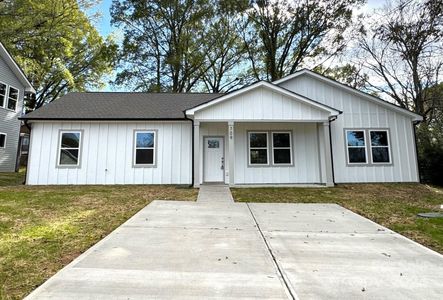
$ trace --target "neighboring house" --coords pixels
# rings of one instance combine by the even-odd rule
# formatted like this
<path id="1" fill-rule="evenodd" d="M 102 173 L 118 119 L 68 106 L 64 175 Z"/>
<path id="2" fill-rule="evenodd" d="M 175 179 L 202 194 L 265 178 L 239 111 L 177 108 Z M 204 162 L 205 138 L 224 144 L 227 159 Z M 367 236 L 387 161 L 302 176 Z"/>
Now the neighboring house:
<path id="1" fill-rule="evenodd" d="M 17 118 L 22 115 L 23 107 L 23 101 L 25 92 L 35 93 L 34 89 L 20 68 L 2 44 L 0 42 L 0 172 L 12 172 L 16 170 L 18 154 L 18 150 L 21 121 Z"/>
<path id="2" fill-rule="evenodd" d="M 307 70 L 303 70 L 272 83 L 261 81 L 228 94 L 172 93 L 71 93 L 27 115 L 23 119 L 32 127 L 27 178 L 27 184 L 184 184 L 223 183 L 231 185 L 321 184 L 330 186 L 336 183 L 359 182 L 415 182 L 419 181 L 414 130 L 414 123 L 421 121 L 421 116 Z"/>

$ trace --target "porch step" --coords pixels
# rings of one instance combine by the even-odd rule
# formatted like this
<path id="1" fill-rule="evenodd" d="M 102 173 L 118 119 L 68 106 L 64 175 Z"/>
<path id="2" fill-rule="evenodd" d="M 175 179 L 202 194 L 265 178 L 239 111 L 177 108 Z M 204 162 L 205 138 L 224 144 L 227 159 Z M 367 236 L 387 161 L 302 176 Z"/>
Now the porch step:
<path id="1" fill-rule="evenodd" d="M 228 186 L 222 185 L 200 185 L 199 192 L 197 200 L 198 203 L 230 204 L 234 203 L 234 201 L 231 192 Z"/>

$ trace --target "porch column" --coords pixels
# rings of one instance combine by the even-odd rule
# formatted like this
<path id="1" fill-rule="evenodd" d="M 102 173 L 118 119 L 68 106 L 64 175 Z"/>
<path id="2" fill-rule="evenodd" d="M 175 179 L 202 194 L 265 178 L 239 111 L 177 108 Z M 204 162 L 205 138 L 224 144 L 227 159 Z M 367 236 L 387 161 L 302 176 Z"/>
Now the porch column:
<path id="1" fill-rule="evenodd" d="M 228 163 L 229 161 L 228 171 L 229 185 L 232 186 L 234 185 L 234 175 L 235 157 L 234 136 L 234 122 L 229 120 L 228 125 Z"/>
<path id="2" fill-rule="evenodd" d="M 320 167 L 322 182 L 326 184 L 326 186 L 334 186 L 333 177 L 332 163 L 331 150 L 331 145 L 329 131 L 329 126 L 330 126 L 329 122 L 324 122 L 321 124 L 319 124 L 319 137 L 320 163 L 321 169 Z"/>
<path id="3" fill-rule="evenodd" d="M 193 141 L 194 141 L 193 148 L 194 152 L 193 163 L 194 173 L 193 175 L 194 187 L 199 187 L 200 185 L 200 132 L 200 122 L 198 121 L 194 121 L 194 127 L 193 134 L 194 132 Z"/>

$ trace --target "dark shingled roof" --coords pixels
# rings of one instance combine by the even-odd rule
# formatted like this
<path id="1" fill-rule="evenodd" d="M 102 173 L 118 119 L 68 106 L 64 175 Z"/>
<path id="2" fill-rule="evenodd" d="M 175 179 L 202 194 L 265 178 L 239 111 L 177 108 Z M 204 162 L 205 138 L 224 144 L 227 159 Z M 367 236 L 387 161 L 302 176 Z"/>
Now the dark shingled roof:
<path id="1" fill-rule="evenodd" d="M 74 92 L 66 95 L 36 110 L 21 117 L 21 119 L 28 120 L 141 120 L 164 119 L 185 119 L 184 110 L 203 104 L 224 94 L 206 93 L 139 93 L 117 92 L 88 92 L 82 93 Z"/>

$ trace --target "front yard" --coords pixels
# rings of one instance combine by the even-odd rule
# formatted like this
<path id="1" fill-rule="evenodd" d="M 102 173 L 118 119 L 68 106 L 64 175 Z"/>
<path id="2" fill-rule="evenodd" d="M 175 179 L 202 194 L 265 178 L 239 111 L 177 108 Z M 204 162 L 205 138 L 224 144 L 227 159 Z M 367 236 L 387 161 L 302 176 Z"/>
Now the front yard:
<path id="1" fill-rule="evenodd" d="M 169 199 L 196 200 L 197 190 L 185 187 L 163 186 L 75 186 L 41 187 L 11 186 L 21 182 L 20 174 L 0 174 L 0 299 L 21 299 L 81 253 L 105 236 L 135 213 L 153 200 L 158 199 Z"/>
<path id="2" fill-rule="evenodd" d="M 443 204 L 443 190 L 420 184 L 349 184 L 345 185 L 339 185 L 333 188 L 243 188 L 231 189 L 234 199 L 241 202 L 308 203 L 336 203 L 416 241 L 438 252 L 443 253 L 443 218 L 433 219 L 427 219 L 416 217 L 417 213 L 439 211 L 440 204 Z"/>
<path id="3" fill-rule="evenodd" d="M 17 174 L 0 174 L 0 299 L 18 299 L 25 296 L 43 282 L 150 202 L 156 199 L 166 199 L 195 200 L 198 190 L 185 187 L 167 186 L 53 186 L 33 187 L 20 185 L 23 177 L 22 172 Z M 266 202 L 337 203 L 435 250 L 443 254 L 443 219 L 422 219 L 415 215 L 420 212 L 438 211 L 443 201 L 443 190 L 417 184 L 351 184 L 328 188 L 239 188 L 231 189 L 236 202 Z"/>

